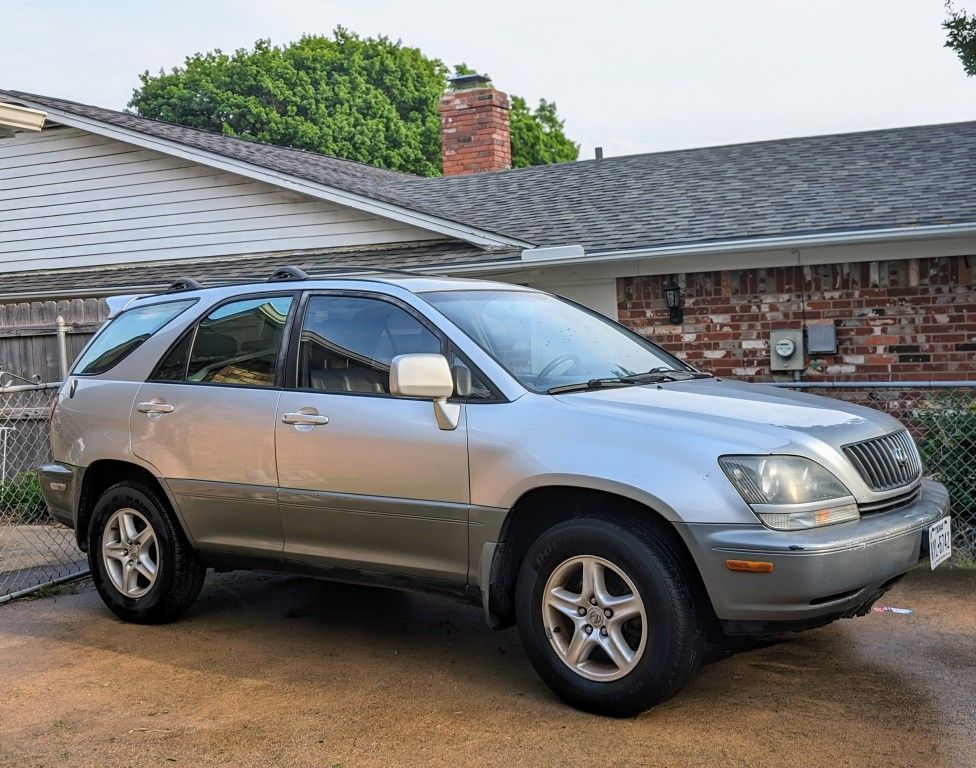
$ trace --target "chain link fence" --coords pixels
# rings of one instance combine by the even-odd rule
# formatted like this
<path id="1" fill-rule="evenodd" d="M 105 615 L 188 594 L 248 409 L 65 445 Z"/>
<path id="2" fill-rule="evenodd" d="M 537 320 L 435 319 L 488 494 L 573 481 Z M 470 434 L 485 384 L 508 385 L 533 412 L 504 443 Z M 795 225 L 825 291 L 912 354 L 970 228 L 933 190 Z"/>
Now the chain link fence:
<path id="1" fill-rule="evenodd" d="M 87 561 L 76 545 L 73 531 L 53 520 L 45 505 L 35 471 L 36 467 L 50 460 L 47 421 L 52 400 L 56 395 L 59 383 L 0 387 L 0 603 L 44 585 L 76 577 L 87 571 Z"/>
<path id="2" fill-rule="evenodd" d="M 830 396 L 881 410 L 900 420 L 909 430 L 916 441 L 922 458 L 925 474 L 942 482 L 950 492 L 953 533 L 953 548 L 956 559 L 976 560 L 976 382 L 875 382 L 849 383 L 827 382 L 800 382 L 778 385 L 815 394 Z"/>

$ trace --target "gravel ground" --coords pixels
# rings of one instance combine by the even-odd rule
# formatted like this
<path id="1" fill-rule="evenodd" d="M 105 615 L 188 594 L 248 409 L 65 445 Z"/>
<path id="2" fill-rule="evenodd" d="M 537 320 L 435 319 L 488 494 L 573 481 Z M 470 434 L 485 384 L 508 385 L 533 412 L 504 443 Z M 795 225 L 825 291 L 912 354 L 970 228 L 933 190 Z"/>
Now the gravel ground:
<path id="1" fill-rule="evenodd" d="M 914 608 L 914 615 L 874 614 L 796 636 L 759 649 L 715 657 L 675 699 L 632 721 L 610 720 L 569 710 L 549 693 L 526 662 L 514 630 L 489 632 L 476 609 L 448 599 L 263 574 L 211 574 L 200 600 L 182 622 L 159 628 L 118 623 L 103 607 L 87 581 L 67 594 L 0 606 L 0 766 L 164 765 L 361 766 L 561 765 L 886 766 L 976 766 L 976 572 L 942 569 L 932 573 L 919 569 L 882 601 L 887 605 Z"/>

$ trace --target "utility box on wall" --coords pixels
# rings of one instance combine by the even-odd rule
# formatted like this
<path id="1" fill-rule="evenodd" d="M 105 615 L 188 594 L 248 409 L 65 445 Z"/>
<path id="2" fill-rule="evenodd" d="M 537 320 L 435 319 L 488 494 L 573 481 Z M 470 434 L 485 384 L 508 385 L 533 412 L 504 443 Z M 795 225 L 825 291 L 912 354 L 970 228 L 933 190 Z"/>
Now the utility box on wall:
<path id="1" fill-rule="evenodd" d="M 837 342 L 836 327 L 832 324 L 814 324 L 808 325 L 806 330 L 807 348 L 807 352 L 811 355 L 833 355 L 837 353 Z"/>
<path id="2" fill-rule="evenodd" d="M 774 330 L 770 332 L 770 371 L 794 371 L 803 370 L 805 366 L 804 334 L 802 329 L 791 330 Z"/>

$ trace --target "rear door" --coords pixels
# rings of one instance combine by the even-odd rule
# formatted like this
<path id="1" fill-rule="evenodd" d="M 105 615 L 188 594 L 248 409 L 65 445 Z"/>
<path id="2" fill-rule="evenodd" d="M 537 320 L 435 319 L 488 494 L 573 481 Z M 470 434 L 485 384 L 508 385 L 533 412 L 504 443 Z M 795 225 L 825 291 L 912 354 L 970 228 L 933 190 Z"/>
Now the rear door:
<path id="1" fill-rule="evenodd" d="M 389 394 L 389 369 L 393 356 L 411 353 L 444 353 L 446 341 L 423 317 L 391 297 L 373 294 L 330 292 L 307 296 L 295 345 L 295 382 L 281 394 L 276 420 L 279 499 L 284 531 L 286 560 L 322 566 L 422 576 L 460 584 L 466 581 L 469 495 L 466 422 L 463 411 L 457 430 L 439 429 L 431 401 L 395 397 Z"/>
<path id="2" fill-rule="evenodd" d="M 217 306 L 172 347 L 149 380 L 141 386 L 129 421 L 133 452 L 153 465 L 169 486 L 192 537 L 202 550 L 280 561 L 284 542 L 277 505 L 274 422 L 282 381 L 283 339 L 295 302 L 294 295 L 270 294 L 232 299 Z"/>

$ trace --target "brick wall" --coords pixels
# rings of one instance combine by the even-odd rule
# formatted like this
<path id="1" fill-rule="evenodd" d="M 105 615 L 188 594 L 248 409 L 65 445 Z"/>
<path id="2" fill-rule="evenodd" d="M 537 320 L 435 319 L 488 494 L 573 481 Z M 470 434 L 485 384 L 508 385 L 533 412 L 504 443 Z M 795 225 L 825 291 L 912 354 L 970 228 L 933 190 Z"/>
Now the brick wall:
<path id="1" fill-rule="evenodd" d="M 445 95 L 440 102 L 442 153 L 442 169 L 445 176 L 502 170 L 511 168 L 511 147 L 509 117 L 510 103 L 507 94 L 492 88 L 478 88 L 459 91 Z"/>
<path id="2" fill-rule="evenodd" d="M 976 380 L 976 286 L 974 282 L 974 256 L 815 266 L 690 273 L 676 276 L 681 289 L 685 320 L 681 326 L 670 325 L 661 287 L 671 276 L 619 278 L 617 282 L 619 319 L 693 365 L 714 374 L 749 378 L 789 380 L 792 373 L 769 374 L 769 332 L 775 329 L 800 328 L 813 323 L 832 323 L 837 327 L 838 354 L 808 358 L 803 380 Z"/>

